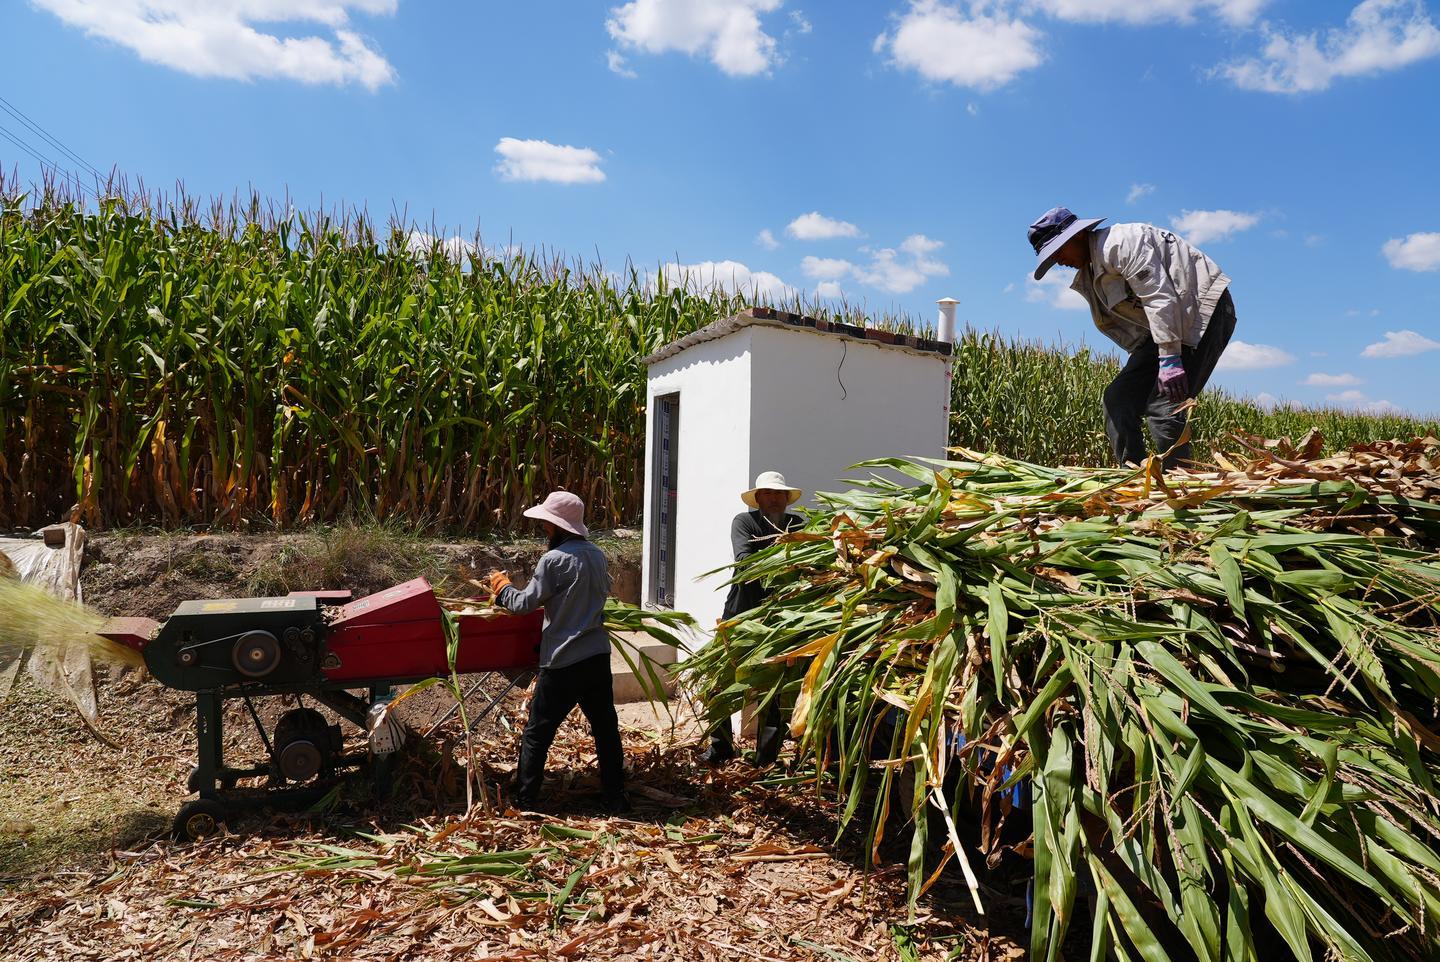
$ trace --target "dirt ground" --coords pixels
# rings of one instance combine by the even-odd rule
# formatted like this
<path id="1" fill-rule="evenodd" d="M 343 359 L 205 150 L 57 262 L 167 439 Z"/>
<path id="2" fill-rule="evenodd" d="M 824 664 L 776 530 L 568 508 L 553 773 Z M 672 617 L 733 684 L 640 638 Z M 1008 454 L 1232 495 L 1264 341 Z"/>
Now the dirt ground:
<path id="1" fill-rule="evenodd" d="M 858 837 L 835 838 L 834 804 L 805 779 L 781 769 L 759 771 L 739 761 L 714 772 L 695 761 L 698 726 L 681 699 L 664 716 L 641 704 L 621 710 L 634 812 L 621 819 L 600 812 L 592 746 L 578 714 L 564 727 L 551 756 L 544 813 L 517 813 L 506 800 L 525 708 L 523 693 L 511 693 L 477 735 L 474 757 L 483 796 L 466 812 L 467 757 L 457 720 L 449 721 L 429 740 L 411 738 L 390 795 L 376 798 L 366 777 L 351 778 L 321 812 L 258 811 L 232 818 L 226 835 L 189 847 L 171 842 L 167 833 L 195 757 L 193 698 L 160 686 L 139 670 L 99 670 L 100 729 L 115 745 L 97 742 L 63 700 L 22 684 L 0 711 L 0 959 L 593 959 L 996 960 L 1023 957 L 1023 885 L 996 883 L 984 891 L 989 917 L 976 917 L 964 884 L 946 873 L 921 901 L 912 920 L 904 903 L 904 846 L 881 850 L 886 863 L 867 873 Z M 363 594 L 421 573 L 460 592 L 466 579 L 498 566 L 524 579 L 543 544 L 427 542 L 359 530 L 284 536 L 111 535 L 92 537 L 82 578 L 86 602 L 104 613 L 164 617 L 183 599 L 344 587 Z M 620 594 L 638 595 L 638 538 L 603 538 Z M 227 707 L 227 758 L 262 758 L 262 743 L 242 705 Z M 437 686 L 402 705 L 407 726 L 423 731 L 453 703 Z M 256 707 L 268 727 L 287 706 L 268 697 Z M 475 709 L 497 690 L 491 681 L 469 703 Z"/>

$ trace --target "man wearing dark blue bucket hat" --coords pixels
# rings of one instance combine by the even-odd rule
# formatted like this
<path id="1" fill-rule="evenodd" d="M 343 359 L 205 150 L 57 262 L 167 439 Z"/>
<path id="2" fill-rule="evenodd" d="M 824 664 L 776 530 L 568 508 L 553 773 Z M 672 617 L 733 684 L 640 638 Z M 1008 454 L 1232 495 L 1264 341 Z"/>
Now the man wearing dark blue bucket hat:
<path id="1" fill-rule="evenodd" d="M 1125 366 L 1104 392 L 1105 427 L 1116 459 L 1122 464 L 1143 462 L 1148 451 L 1140 422 L 1145 419 L 1167 469 L 1190 461 L 1190 442 L 1181 442 L 1189 411 L 1184 404 L 1203 389 L 1233 334 L 1236 320 L 1229 279 L 1211 259 L 1171 231 L 1145 224 L 1117 224 L 1102 228 L 1103 218 L 1081 219 L 1066 208 L 1052 208 L 1029 227 L 1028 238 L 1039 259 L 1033 276 L 1038 282 L 1055 263 L 1077 270 L 1071 287 L 1087 301 L 1096 327 L 1130 354 Z"/>

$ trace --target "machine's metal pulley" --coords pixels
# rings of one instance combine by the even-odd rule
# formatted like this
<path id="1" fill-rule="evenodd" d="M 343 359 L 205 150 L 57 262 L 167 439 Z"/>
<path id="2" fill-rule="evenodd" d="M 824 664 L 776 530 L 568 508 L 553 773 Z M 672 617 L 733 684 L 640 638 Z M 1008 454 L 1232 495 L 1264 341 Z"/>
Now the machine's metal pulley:
<path id="1" fill-rule="evenodd" d="M 253 630 L 243 634 L 236 642 L 232 654 L 233 664 L 237 671 L 249 678 L 261 678 L 267 676 L 279 665 L 281 657 L 280 641 L 271 632 L 262 630 Z"/>
<path id="2" fill-rule="evenodd" d="M 328 766 L 333 756 L 340 749 L 340 734 L 337 727 L 331 726 L 319 712 L 309 708 L 300 708 L 287 711 L 277 723 L 274 739 L 274 763 L 280 774 L 289 782 L 302 783 L 308 781 Z"/>

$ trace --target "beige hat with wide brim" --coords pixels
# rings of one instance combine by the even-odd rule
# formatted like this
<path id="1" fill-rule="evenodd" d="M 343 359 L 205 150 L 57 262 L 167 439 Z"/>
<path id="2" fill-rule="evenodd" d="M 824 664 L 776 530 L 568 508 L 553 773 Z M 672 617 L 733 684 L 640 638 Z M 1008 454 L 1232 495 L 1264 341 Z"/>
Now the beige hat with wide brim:
<path id="1" fill-rule="evenodd" d="M 774 471 L 767 471 L 759 474 L 756 478 L 754 487 L 742 493 L 741 498 L 744 503 L 753 508 L 759 507 L 756 497 L 757 492 L 763 490 L 775 490 L 787 492 L 787 505 L 791 505 L 803 497 L 803 490 L 788 485 L 782 474 Z"/>
<path id="2" fill-rule="evenodd" d="M 550 522 L 564 530 L 583 537 L 588 535 L 588 529 L 583 521 L 584 507 L 582 500 L 574 494 L 563 491 L 554 491 L 540 504 L 522 511 L 525 517 Z"/>

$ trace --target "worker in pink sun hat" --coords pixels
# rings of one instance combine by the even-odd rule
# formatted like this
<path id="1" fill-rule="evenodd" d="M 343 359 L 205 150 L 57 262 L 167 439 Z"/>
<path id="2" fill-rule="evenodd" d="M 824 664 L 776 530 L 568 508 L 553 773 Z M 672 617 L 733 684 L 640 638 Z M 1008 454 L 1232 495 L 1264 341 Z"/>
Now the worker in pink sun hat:
<path id="1" fill-rule="evenodd" d="M 612 585 L 604 552 L 589 541 L 582 500 L 570 492 L 554 491 L 540 504 L 523 511 L 524 516 L 541 521 L 549 537 L 549 547 L 537 563 L 532 579 L 524 589 L 517 589 L 503 572 L 491 571 L 487 582 L 499 605 L 518 615 L 545 608 L 538 674 L 522 739 L 517 775 L 515 805 L 533 809 L 539 802 L 548 752 L 560 725 L 578 704 L 590 725 L 599 765 L 605 809 L 617 813 L 630 810 L 623 788 L 623 751 L 614 700 L 610 660 L 611 643 L 604 627 L 604 606 Z"/>

